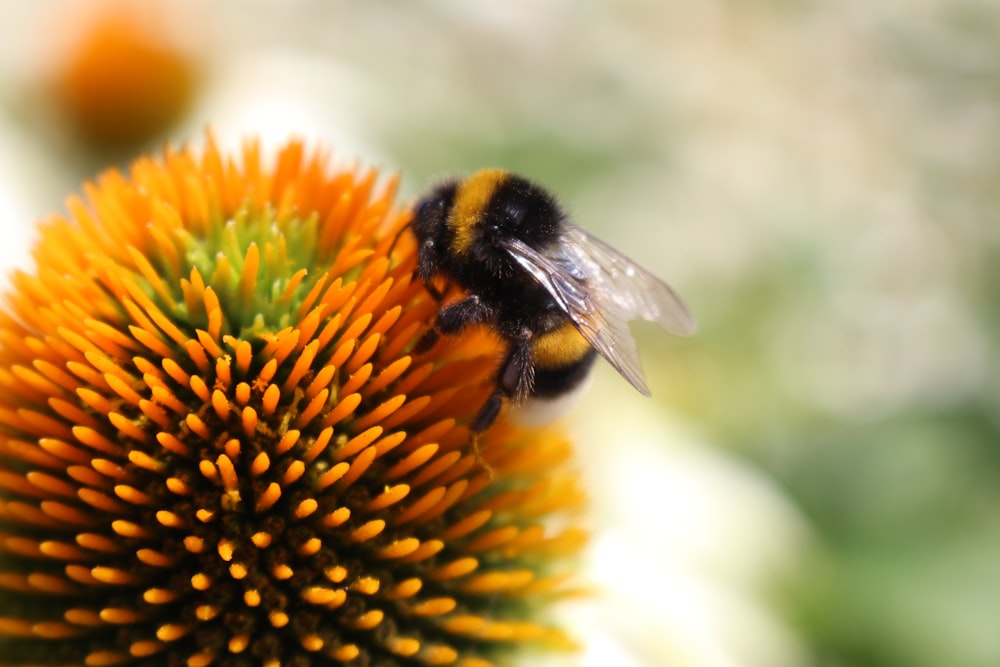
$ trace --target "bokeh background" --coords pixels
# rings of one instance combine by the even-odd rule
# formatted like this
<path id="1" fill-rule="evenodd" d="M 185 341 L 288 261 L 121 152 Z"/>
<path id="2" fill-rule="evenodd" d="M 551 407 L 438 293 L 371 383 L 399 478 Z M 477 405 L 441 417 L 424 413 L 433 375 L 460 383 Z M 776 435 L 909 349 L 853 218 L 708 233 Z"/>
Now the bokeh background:
<path id="1" fill-rule="evenodd" d="M 578 222 L 664 277 L 685 297 L 700 324 L 697 337 L 677 340 L 645 324 L 636 328 L 654 400 L 643 399 L 605 366 L 567 422 L 576 434 L 594 506 L 594 541 L 580 567 L 596 596 L 557 611 L 581 634 L 583 652 L 552 664 L 701 667 L 994 667 L 1000 664 L 1000 390 L 996 354 L 1000 338 L 1000 12 L 990 0 L 706 0 L 551 0 L 388 2 L 242 0 L 137 2 L 3 0 L 0 4 L 0 255 L 4 271 L 30 265 L 31 226 L 100 169 L 169 142 L 201 141 L 206 125 L 228 146 L 251 132 L 273 145 L 293 134 L 332 147 L 335 160 L 358 161 L 403 173 L 401 198 L 408 201 L 435 179 L 490 165 L 519 171 L 556 191 Z"/>

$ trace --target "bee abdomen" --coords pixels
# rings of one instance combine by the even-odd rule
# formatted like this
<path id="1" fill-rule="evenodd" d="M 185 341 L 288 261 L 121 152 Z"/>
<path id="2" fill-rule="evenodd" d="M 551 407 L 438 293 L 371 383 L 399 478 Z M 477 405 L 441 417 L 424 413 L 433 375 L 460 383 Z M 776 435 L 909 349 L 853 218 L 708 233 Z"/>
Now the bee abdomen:
<path id="1" fill-rule="evenodd" d="M 554 330 L 535 336 L 532 342 L 532 351 L 535 371 L 532 395 L 541 398 L 552 398 L 568 392 L 580 384 L 587 376 L 597 356 L 596 352 L 571 323 L 567 322 Z"/>

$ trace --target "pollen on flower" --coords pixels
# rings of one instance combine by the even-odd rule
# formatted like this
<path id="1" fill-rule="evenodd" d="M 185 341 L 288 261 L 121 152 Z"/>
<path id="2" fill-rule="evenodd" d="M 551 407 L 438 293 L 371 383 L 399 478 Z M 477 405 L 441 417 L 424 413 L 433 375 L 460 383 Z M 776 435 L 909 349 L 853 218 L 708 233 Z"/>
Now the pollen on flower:
<path id="1" fill-rule="evenodd" d="M 489 393 L 497 345 L 486 333 L 472 333 L 417 357 L 411 351 L 432 320 L 438 305 L 413 276 L 416 247 L 404 228 L 409 213 L 394 208 L 392 179 L 383 185 L 375 171 L 336 170 L 298 141 L 289 143 L 269 162 L 251 140 L 239 155 L 224 155 L 208 137 L 204 151 L 184 150 L 135 161 L 127 175 L 110 170 L 68 202 L 68 215 L 43 222 L 34 271 L 14 274 L 0 328 L 0 665 L 268 665 L 345 664 L 481 666 L 499 664 L 520 644 L 567 648 L 570 641 L 542 615 L 546 603 L 571 591 L 562 557 L 575 553 L 585 537 L 571 522 L 583 503 L 568 444 L 556 430 L 519 430 L 501 420 L 472 446 L 468 425 Z"/>

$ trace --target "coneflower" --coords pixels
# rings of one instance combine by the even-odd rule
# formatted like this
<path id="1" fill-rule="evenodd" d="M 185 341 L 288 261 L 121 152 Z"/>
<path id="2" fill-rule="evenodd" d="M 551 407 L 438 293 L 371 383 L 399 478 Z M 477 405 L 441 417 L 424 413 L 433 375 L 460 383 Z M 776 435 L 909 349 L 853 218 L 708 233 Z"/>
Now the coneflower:
<path id="1" fill-rule="evenodd" d="M 184 3 L 150 0 L 138 3 L 97 0 L 84 3 L 64 3 L 50 8 L 58 25 L 46 45 L 51 61 L 40 75 L 49 94 L 46 100 L 76 137 L 91 149 L 116 152 L 149 142 L 179 121 L 195 102 L 203 76 L 204 65 L 196 49 L 181 43 L 179 27 L 192 23 Z"/>
<path id="2" fill-rule="evenodd" d="M 486 665 L 502 663 L 522 644 L 568 647 L 566 635 L 543 619 L 545 603 L 570 591 L 565 557 L 579 549 L 584 535 L 573 523 L 583 501 L 567 441 L 557 429 L 522 430 L 502 419 L 472 446 L 467 425 L 486 398 L 499 350 L 487 332 L 471 332 L 414 357 L 412 348 L 433 320 L 438 305 L 413 276 L 415 249 L 411 235 L 401 231 L 410 213 L 393 208 L 393 180 L 382 184 L 376 172 L 332 168 L 323 154 L 291 141 L 268 162 L 253 140 L 238 155 L 224 155 L 208 137 L 205 147 L 136 160 L 127 175 L 111 170 L 67 202 L 68 214 L 42 222 L 33 271 L 15 273 L 0 321 L 0 665 Z"/>

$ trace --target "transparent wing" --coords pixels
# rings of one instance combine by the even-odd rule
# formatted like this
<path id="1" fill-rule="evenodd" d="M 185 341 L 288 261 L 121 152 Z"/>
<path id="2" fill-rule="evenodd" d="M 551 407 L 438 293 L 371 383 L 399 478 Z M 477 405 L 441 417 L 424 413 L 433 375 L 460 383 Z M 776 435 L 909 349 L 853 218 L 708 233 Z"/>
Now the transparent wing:
<path id="1" fill-rule="evenodd" d="M 554 257 L 558 263 L 571 263 L 579 266 L 592 286 L 591 291 L 601 311 L 616 312 L 626 321 L 638 318 L 657 323 L 668 332 L 683 336 L 694 334 L 696 328 L 693 318 L 680 298 L 667 284 L 604 242 L 573 225 L 567 224 L 563 244 L 555 249 Z"/>
<path id="2" fill-rule="evenodd" d="M 515 260 L 546 289 L 588 342 L 627 380 L 644 395 L 649 395 L 636 346 L 627 324 L 629 320 L 639 318 L 655 321 L 669 331 L 683 335 L 694 332 L 694 321 L 677 295 L 663 282 L 609 246 L 576 227 L 568 224 L 562 243 L 543 254 L 516 239 L 506 240 L 505 247 Z"/>

